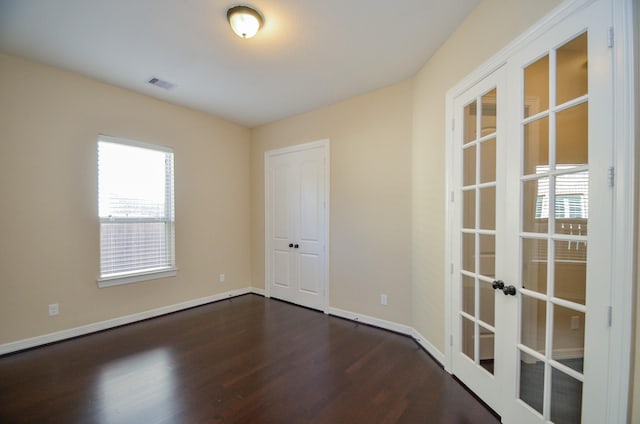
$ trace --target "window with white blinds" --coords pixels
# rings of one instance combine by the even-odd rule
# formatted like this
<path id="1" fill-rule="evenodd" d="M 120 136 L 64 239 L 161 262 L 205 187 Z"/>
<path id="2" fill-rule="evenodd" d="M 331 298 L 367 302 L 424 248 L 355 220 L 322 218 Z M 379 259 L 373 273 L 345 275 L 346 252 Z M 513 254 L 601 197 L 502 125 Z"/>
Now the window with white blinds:
<path id="1" fill-rule="evenodd" d="M 100 233 L 100 269 L 99 286 L 103 287 L 175 275 L 175 255 L 173 151 L 168 148 L 100 135 L 98 142 L 98 181 Z"/>

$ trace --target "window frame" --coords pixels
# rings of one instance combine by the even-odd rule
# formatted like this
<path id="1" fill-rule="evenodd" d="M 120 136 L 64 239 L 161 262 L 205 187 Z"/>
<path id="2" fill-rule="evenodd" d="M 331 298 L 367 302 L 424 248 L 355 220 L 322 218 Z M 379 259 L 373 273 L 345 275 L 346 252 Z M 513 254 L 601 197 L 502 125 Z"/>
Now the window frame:
<path id="1" fill-rule="evenodd" d="M 97 282 L 99 288 L 103 288 L 120 285 L 177 276 L 177 270 L 175 256 L 175 156 L 172 148 L 123 138 L 99 134 L 96 144 L 97 198 L 97 215 L 99 223 L 99 266 Z M 100 183 L 99 166 L 100 160 L 99 156 L 100 142 L 116 144 L 124 146 L 135 147 L 171 155 L 170 176 L 165 171 L 165 180 L 170 183 L 165 185 L 165 199 L 171 199 L 165 206 L 165 214 L 164 218 L 118 217 L 100 217 Z M 103 223 L 155 223 L 162 222 L 169 226 L 165 235 L 167 246 L 169 266 L 151 270 L 143 270 L 119 273 L 115 275 L 102 276 L 102 263 L 103 259 L 102 242 Z"/>

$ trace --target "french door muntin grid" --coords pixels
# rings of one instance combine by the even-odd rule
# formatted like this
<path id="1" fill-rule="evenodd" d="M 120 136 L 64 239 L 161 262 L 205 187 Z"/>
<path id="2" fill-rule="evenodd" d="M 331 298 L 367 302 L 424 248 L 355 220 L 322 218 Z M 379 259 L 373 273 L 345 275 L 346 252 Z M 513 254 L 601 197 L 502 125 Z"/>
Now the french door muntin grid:
<path id="1" fill-rule="evenodd" d="M 490 289 L 490 296 L 494 297 L 491 286 L 494 276 L 482 275 L 481 256 L 481 237 L 493 238 L 494 263 L 492 268 L 495 275 L 495 247 L 496 239 L 495 216 L 495 205 L 491 205 L 493 225 L 489 225 L 491 229 L 482 228 L 482 215 L 483 199 L 482 190 L 494 190 L 493 200 L 495 204 L 496 177 L 495 173 L 497 145 L 497 125 L 488 134 L 482 135 L 482 128 L 484 113 L 482 108 L 490 103 L 485 103 L 484 99 L 493 101 L 493 111 L 496 116 L 497 104 L 497 88 L 492 88 L 479 95 L 464 107 L 465 114 L 475 104 L 475 124 L 474 137 L 470 140 L 464 140 L 462 148 L 463 152 L 462 157 L 466 157 L 465 152 L 473 151 L 475 164 L 474 184 L 466 185 L 465 176 L 466 166 L 462 170 L 462 199 L 466 198 L 465 193 L 473 193 L 474 207 L 473 228 L 465 228 L 464 215 L 467 205 L 463 205 L 461 217 L 462 263 L 465 263 L 464 255 L 470 253 L 465 247 L 465 235 L 473 237 L 473 266 L 474 272 L 461 268 L 460 284 L 459 288 L 463 294 L 460 298 L 461 303 L 465 303 L 465 276 L 473 280 L 473 315 L 465 311 L 464 305 L 459 305 L 460 323 L 460 341 L 463 353 L 478 366 L 489 374 L 493 374 L 493 364 L 487 368 L 481 364 L 482 356 L 480 342 L 483 335 L 487 336 L 492 344 L 490 351 L 491 361 L 495 355 L 495 326 L 481 319 L 483 305 L 481 303 L 483 286 Z M 496 144 L 493 148 L 493 181 L 481 182 L 486 176 L 482 175 L 482 171 L 487 168 L 483 165 L 483 153 L 492 141 Z M 473 324 L 473 348 L 472 359 L 465 351 L 464 345 L 469 341 L 465 329 L 465 321 Z M 490 318 L 495 322 L 495 304 Z M 465 124 L 467 119 L 462 119 Z"/>
<path id="2" fill-rule="evenodd" d="M 558 166 L 556 155 L 557 147 L 557 114 L 583 104 L 588 106 L 589 97 L 588 93 L 557 105 L 557 50 L 584 34 L 579 34 L 557 48 L 547 52 L 549 60 L 549 105 L 548 109 L 522 119 L 520 124 L 521 180 L 520 203 L 524 210 L 525 200 L 525 183 L 530 182 L 541 182 L 545 177 L 548 181 L 548 205 L 547 227 L 545 232 L 524 232 L 524 217 L 521 213 L 520 237 L 520 270 L 524 270 L 524 241 L 531 240 L 546 241 L 546 258 L 540 258 L 546 260 L 546 294 L 525 288 L 525 276 L 521 274 L 522 284 L 520 290 L 518 315 L 518 356 L 520 365 L 527 360 L 525 354 L 544 365 L 542 412 L 538 411 L 521 398 L 522 392 L 522 384 L 521 366 L 517 367 L 517 392 L 522 403 L 536 414 L 540 413 L 545 420 L 551 420 L 553 371 L 557 370 L 580 382 L 581 386 L 584 382 L 584 374 L 554 359 L 554 350 L 555 312 L 558 307 L 586 315 L 588 306 L 555 296 L 556 292 L 555 265 L 557 256 L 556 252 L 557 242 L 574 243 L 577 247 L 580 242 L 586 247 L 587 241 L 587 221 L 585 221 L 585 233 L 571 234 L 558 233 L 556 226 L 556 183 L 560 177 L 582 173 L 586 175 L 588 185 L 589 164 L 565 167 Z M 548 166 L 546 170 L 525 176 L 525 125 L 548 118 L 549 137 L 548 142 Z M 538 300 L 545 303 L 544 352 L 534 349 L 523 343 L 523 319 L 523 303 L 525 298 Z"/>

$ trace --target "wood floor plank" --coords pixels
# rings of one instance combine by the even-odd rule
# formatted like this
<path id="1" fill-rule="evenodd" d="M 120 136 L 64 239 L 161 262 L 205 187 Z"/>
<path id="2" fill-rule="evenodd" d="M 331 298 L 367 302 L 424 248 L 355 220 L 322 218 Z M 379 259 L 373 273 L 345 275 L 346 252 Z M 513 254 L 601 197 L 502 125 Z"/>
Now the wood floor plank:
<path id="1" fill-rule="evenodd" d="M 498 423 L 498 419 L 448 374 L 410 338 L 260 296 L 246 295 L 59 343 L 0 357 L 0 423 L 384 423 Z"/>

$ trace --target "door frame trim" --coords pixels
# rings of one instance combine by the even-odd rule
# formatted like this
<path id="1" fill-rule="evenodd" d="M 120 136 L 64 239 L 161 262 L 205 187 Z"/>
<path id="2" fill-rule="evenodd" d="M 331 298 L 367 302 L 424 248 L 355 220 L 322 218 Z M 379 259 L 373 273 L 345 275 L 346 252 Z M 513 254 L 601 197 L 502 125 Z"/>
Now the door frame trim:
<path id="1" fill-rule="evenodd" d="M 265 297 L 271 298 L 271 270 L 269 256 L 271 239 L 270 228 L 270 204 L 269 200 L 270 184 L 270 158 L 275 156 L 318 148 L 324 149 L 325 197 L 325 223 L 324 234 L 325 240 L 323 268 L 324 266 L 323 293 L 323 305 L 322 310 L 325 314 L 329 314 L 329 297 L 330 279 L 329 275 L 330 271 L 330 210 L 330 140 L 329 138 L 267 151 L 264 154 L 264 178 L 265 182 L 264 189 L 265 240 L 264 244 L 265 250 L 264 254 L 265 274 Z"/>
<path id="2" fill-rule="evenodd" d="M 608 422 L 627 422 L 630 416 L 630 397 L 634 318 L 636 265 L 635 235 L 636 231 L 636 185 L 635 110 L 636 76 L 634 71 L 635 45 L 633 0 L 608 0 L 612 8 L 612 26 L 615 35 L 612 60 L 614 65 L 612 86 L 614 95 L 613 150 L 614 154 L 612 166 L 615 171 L 615 184 L 613 190 L 613 221 L 612 225 L 613 241 L 611 281 L 616 281 L 616 290 L 612 290 L 611 297 L 612 322 L 609 343 L 609 363 L 604 365 L 609 371 L 607 413 Z M 572 14 L 588 6 L 598 0 L 567 0 L 510 43 L 449 90 L 446 95 L 446 128 L 445 243 L 445 347 L 444 364 L 447 371 L 452 374 L 453 315 L 452 276 L 451 269 L 454 258 L 452 250 L 452 223 L 449 217 L 452 212 L 453 176 L 455 99 L 501 67 L 518 51 Z"/>

